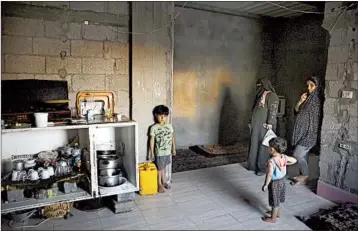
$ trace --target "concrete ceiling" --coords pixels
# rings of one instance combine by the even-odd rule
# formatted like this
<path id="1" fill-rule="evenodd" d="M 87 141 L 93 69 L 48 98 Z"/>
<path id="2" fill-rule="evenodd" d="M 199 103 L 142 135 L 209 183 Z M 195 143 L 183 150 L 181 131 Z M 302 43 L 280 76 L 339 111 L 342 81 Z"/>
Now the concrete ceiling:
<path id="1" fill-rule="evenodd" d="M 316 11 L 316 6 L 304 2 L 286 1 L 273 1 L 275 2 L 259 1 L 232 2 L 224 1 L 197 1 L 193 2 L 186 2 L 186 6 L 190 8 L 194 6 L 196 8 L 202 8 L 208 10 L 211 8 L 216 10 L 214 11 L 219 11 L 220 9 L 226 12 L 230 11 L 235 14 L 245 14 L 255 16 L 263 16 L 275 18 L 284 17 L 292 17 L 301 15 L 303 13 L 298 11 Z M 178 5 L 183 5 L 181 4 L 175 4 Z"/>

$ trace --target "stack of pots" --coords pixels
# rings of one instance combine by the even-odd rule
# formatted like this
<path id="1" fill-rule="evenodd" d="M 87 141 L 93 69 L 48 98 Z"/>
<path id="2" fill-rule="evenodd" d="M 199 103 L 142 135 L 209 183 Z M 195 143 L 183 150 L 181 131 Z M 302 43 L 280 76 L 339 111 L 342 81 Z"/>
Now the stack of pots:
<path id="1" fill-rule="evenodd" d="M 114 150 L 111 150 L 107 151 L 97 151 L 98 164 L 98 168 L 99 178 L 98 176 L 99 185 L 105 187 L 112 187 L 117 186 L 123 183 L 123 180 L 122 173 L 119 167 L 120 165 L 120 160 L 118 155 L 116 155 L 116 151 Z"/>

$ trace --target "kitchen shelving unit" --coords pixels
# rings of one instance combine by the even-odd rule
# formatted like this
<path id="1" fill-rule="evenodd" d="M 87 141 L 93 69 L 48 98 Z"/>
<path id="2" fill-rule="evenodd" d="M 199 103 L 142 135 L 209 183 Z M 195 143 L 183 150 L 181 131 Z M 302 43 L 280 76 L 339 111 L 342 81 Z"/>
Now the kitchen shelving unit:
<path id="1" fill-rule="evenodd" d="M 6 213 L 45 206 L 60 202 L 66 202 L 77 201 L 138 191 L 139 187 L 138 152 L 138 126 L 136 121 L 121 121 L 123 122 L 94 124 L 72 125 L 48 127 L 44 128 L 4 129 L 1 131 L 2 136 L 1 144 L 2 174 L 11 171 L 6 163 L 21 156 L 34 155 L 42 151 L 53 150 L 66 145 L 71 138 L 77 135 L 79 138 L 80 148 L 87 148 L 90 154 L 90 190 L 87 191 L 79 188 L 77 192 L 66 194 L 59 192 L 57 196 L 52 198 L 39 200 L 31 198 L 24 201 L 4 203 L 1 204 L 1 213 Z M 118 143 L 124 143 L 125 148 L 123 159 L 123 168 L 126 173 L 127 182 L 119 186 L 106 188 L 98 186 L 97 149 L 102 142 L 101 135 L 107 132 L 114 134 L 113 139 Z"/>

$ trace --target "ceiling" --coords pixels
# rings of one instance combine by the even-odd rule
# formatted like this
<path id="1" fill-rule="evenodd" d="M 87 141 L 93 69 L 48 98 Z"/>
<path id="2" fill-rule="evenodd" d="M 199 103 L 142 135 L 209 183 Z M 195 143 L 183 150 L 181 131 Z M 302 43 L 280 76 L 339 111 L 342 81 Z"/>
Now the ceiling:
<path id="1" fill-rule="evenodd" d="M 186 2 L 185 6 L 189 8 L 200 8 L 208 10 L 213 9 L 216 11 L 220 11 L 220 9 L 225 12 L 230 12 L 236 14 L 247 14 L 253 16 L 263 16 L 275 18 L 284 17 L 296 17 L 304 13 L 296 11 L 316 11 L 317 7 L 312 4 L 307 4 L 306 2 L 284 1 L 276 1 L 272 2 L 264 1 L 245 1 L 240 2 L 216 1 L 196 1 L 194 2 Z M 185 2 L 176 2 L 176 5 L 181 5 Z"/>

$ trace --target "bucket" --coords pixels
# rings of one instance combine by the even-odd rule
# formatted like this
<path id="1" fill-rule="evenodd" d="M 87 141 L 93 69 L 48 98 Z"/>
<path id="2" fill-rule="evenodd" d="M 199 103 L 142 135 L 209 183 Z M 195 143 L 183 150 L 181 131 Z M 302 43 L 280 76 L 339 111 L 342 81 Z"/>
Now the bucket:
<path id="1" fill-rule="evenodd" d="M 48 113 L 34 113 L 35 119 L 35 123 L 36 127 L 47 127 L 48 121 Z"/>

